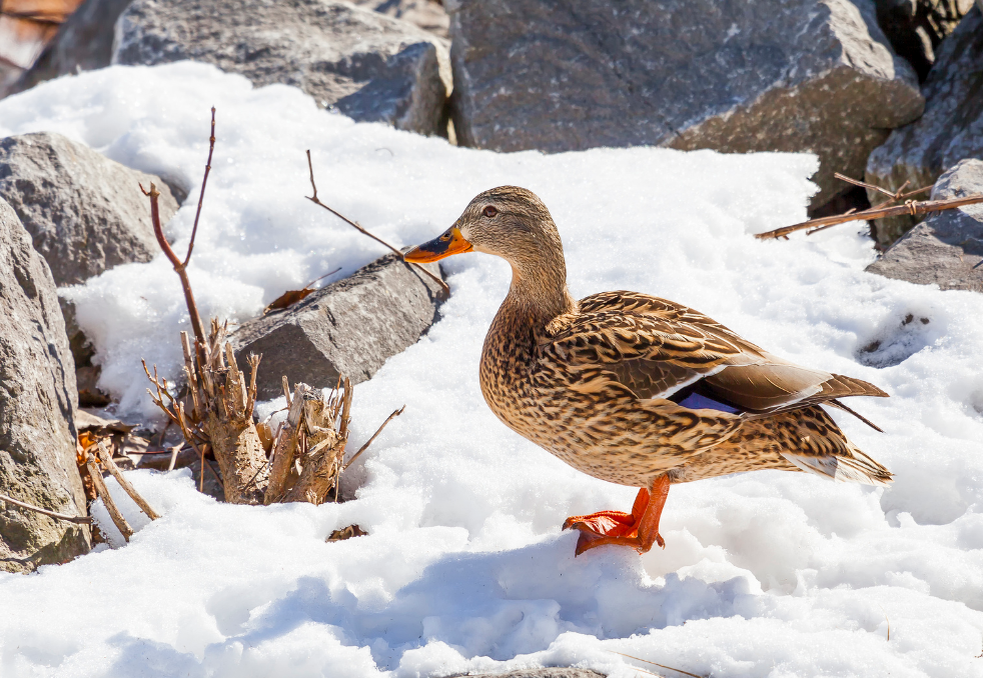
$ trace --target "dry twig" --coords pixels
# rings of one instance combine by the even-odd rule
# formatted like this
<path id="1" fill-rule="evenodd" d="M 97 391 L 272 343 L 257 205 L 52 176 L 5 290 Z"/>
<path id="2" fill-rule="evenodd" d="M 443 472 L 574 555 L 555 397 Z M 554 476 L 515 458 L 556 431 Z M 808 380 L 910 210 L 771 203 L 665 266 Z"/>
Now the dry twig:
<path id="1" fill-rule="evenodd" d="M 123 475 L 121 471 L 112 459 L 112 455 L 105 445 L 104 441 L 100 440 L 97 445 L 98 449 L 98 457 L 101 462 L 117 481 L 122 488 L 131 498 L 137 505 L 152 521 L 158 519 L 160 516 L 143 498 Z"/>
<path id="2" fill-rule="evenodd" d="M 615 652 L 616 654 L 639 661 L 643 662 L 689 676 L 693 678 L 703 678 L 705 677 L 687 671 L 672 667 L 629 655 L 623 653 Z M 638 669 L 644 671 L 646 669 Z M 646 671 L 648 673 L 652 673 L 647 671 Z"/>
<path id="3" fill-rule="evenodd" d="M 405 405 L 399 409 L 392 412 L 389 416 L 380 426 L 376 431 L 345 464 L 342 470 L 346 470 L 371 444 L 378 436 L 390 421 L 397 416 L 401 415 L 405 409 Z"/>
<path id="4" fill-rule="evenodd" d="M 4 502 L 22 508 L 59 520 L 80 524 L 91 524 L 93 521 L 91 517 L 85 516 L 72 516 L 47 510 L 22 501 L 14 499 L 4 494 L 0 494 L 0 502 Z"/>
<path id="5" fill-rule="evenodd" d="M 95 455 L 87 455 L 86 466 L 90 477 L 96 490 L 97 494 L 102 500 L 112 520 L 127 543 L 134 532 L 120 512 L 117 506 L 112 498 L 104 481 Z"/>
<path id="6" fill-rule="evenodd" d="M 867 220 L 904 215 L 912 216 L 951 209 L 983 202 L 983 194 L 953 199 L 920 201 L 908 200 L 912 196 L 933 188 L 929 186 L 906 193 L 902 192 L 907 183 L 896 192 L 890 192 L 885 189 L 837 174 L 837 178 L 853 184 L 881 192 L 890 197 L 886 202 L 866 210 L 858 212 L 852 210 L 844 214 L 818 218 L 755 235 L 759 239 L 785 238 L 793 232 L 808 229 L 807 236 L 836 225 L 853 221 Z M 907 200 L 903 205 L 885 206 L 900 200 Z"/>
<path id="7" fill-rule="evenodd" d="M 360 232 L 385 246 L 398 256 L 404 261 L 403 253 L 385 241 L 379 238 L 354 221 L 346 217 L 327 205 L 323 203 L 318 199 L 316 186 L 314 177 L 310 150 L 307 150 L 307 156 L 313 195 L 306 198 L 307 199 L 327 210 L 334 215 L 356 229 Z M 449 287 L 442 279 L 418 264 L 410 262 L 411 266 L 415 267 L 439 284 L 445 295 L 449 293 Z"/>

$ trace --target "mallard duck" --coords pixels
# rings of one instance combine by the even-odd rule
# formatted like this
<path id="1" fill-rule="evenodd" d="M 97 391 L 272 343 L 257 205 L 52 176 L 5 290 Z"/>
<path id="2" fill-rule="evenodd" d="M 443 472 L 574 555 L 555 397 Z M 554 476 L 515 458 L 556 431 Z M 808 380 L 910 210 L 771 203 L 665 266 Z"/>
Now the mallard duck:
<path id="1" fill-rule="evenodd" d="M 627 545 L 645 553 L 656 543 L 665 548 L 658 526 L 670 485 L 739 472 L 767 469 L 808 472 L 835 480 L 886 486 L 893 475 L 853 445 L 820 405 L 838 407 L 874 426 L 837 400 L 856 395 L 887 397 L 886 393 L 867 382 L 797 365 L 765 351 L 700 312 L 667 300 L 629 291 L 602 292 L 576 301 L 569 295 L 562 241 L 549 211 L 534 193 L 520 187 L 504 186 L 481 193 L 471 201 L 459 219 L 442 235 L 407 252 L 407 262 L 432 262 L 461 252 L 482 252 L 504 258 L 512 267 L 511 286 L 485 337 L 480 367 L 480 386 L 487 404 L 505 425 L 577 469 L 602 480 L 640 488 L 631 512 L 606 511 L 568 518 L 562 527 L 580 530 L 576 554 L 604 544 Z"/>

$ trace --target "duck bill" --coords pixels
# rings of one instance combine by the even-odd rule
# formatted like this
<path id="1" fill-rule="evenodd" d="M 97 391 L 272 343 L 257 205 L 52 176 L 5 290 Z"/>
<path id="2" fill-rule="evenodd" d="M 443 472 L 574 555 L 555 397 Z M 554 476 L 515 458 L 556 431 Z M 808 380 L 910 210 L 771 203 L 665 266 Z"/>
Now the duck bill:
<path id="1" fill-rule="evenodd" d="M 417 263 L 427 263 L 436 261 L 452 255 L 472 251 L 473 247 L 469 240 L 465 239 L 457 227 L 452 227 L 446 234 L 413 248 L 403 256 L 406 261 Z M 444 239 L 447 235 L 451 236 Z"/>

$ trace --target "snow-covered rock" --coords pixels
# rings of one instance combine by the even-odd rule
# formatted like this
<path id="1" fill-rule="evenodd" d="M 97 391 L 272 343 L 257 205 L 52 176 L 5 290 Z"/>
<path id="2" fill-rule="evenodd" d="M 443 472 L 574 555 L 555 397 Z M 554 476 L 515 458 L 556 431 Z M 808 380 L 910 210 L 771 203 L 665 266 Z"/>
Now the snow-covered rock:
<path id="1" fill-rule="evenodd" d="M 189 59 L 215 64 L 224 71 L 243 74 L 257 85 L 280 83 L 298 86 L 320 103 L 361 121 L 382 121 L 401 129 L 429 135 L 439 131 L 450 76 L 446 42 L 406 21 L 334 0 L 294 0 L 290 2 L 271 2 L 264 0 L 135 0 L 118 19 L 113 63 L 151 65 Z"/>
<path id="2" fill-rule="evenodd" d="M 317 388 L 333 388 L 341 377 L 348 377 L 355 385 L 371 378 L 387 360 L 418 341 L 434 321 L 444 293 L 439 284 L 412 266 L 389 254 L 360 269 L 350 276 L 321 288 L 290 307 L 243 323 L 231 336 L 240 368 L 249 374 L 247 358 L 249 354 L 262 354 L 262 360 L 256 380 L 259 399 L 275 398 L 282 394 L 282 375 L 292 384 L 303 381 Z M 426 269 L 439 276 L 439 266 L 426 265 Z"/>
<path id="3" fill-rule="evenodd" d="M 962 289 L 983 292 L 983 207 L 975 204 L 962 208 L 936 213 L 907 233 L 893 245 L 875 262 L 868 266 L 868 271 L 889 277 L 921 284 L 937 284 L 942 289 Z M 964 160 L 948 171 L 936 182 L 931 195 L 932 200 L 950 199 L 983 194 L 983 160 Z"/>
<path id="4" fill-rule="evenodd" d="M 81 478 L 75 463 L 75 422 L 76 397 L 74 367 L 53 280 L 45 262 L 32 247 L 30 237 L 12 208 L 0 197 L 0 493 L 44 509 L 73 516 L 85 516 L 87 512 Z M 90 550 L 89 527 L 49 517 L 0 502 L 0 549 L 0 572 L 29 572 L 44 564 L 65 562 Z"/>
<path id="5" fill-rule="evenodd" d="M 150 261 L 160 250 L 151 223 L 149 200 L 140 191 L 141 182 L 147 191 L 152 181 L 160 188 L 160 218 L 164 224 L 178 210 L 178 203 L 159 177 L 133 170 L 61 135 L 46 132 L 0 138 L 0 196 L 10 204 L 31 236 L 34 248 L 46 259 L 57 286 L 76 285 L 122 263 Z"/>
<path id="6" fill-rule="evenodd" d="M 726 152 L 773 151 L 811 151 L 821 158 L 812 205 L 820 206 L 846 187 L 832 176 L 834 172 L 860 178 L 870 151 L 884 141 L 890 129 L 915 120 L 925 106 L 914 71 L 893 52 L 877 23 L 870 0 L 787 0 L 767 2 L 608 0 L 574 4 L 544 0 L 455 0 L 450 3 L 454 92 L 452 101 L 455 130 L 462 145 L 505 151 L 532 149 L 555 152 L 605 146 L 654 145 L 687 150 L 705 148 Z"/>
<path id="7" fill-rule="evenodd" d="M 943 43 L 923 88 L 926 102 L 924 115 L 916 121 L 894 130 L 884 143 L 871 153 L 866 165 L 866 181 L 896 192 L 907 181 L 909 190 L 931 185 L 947 170 L 963 159 L 983 157 L 983 89 L 979 86 L 983 76 L 983 12 L 977 7 L 965 16 L 956 29 Z M 899 216 L 875 221 L 875 231 L 878 241 L 887 246 L 914 226 L 914 217 Z M 872 203 L 883 201 L 883 196 L 867 189 Z"/>

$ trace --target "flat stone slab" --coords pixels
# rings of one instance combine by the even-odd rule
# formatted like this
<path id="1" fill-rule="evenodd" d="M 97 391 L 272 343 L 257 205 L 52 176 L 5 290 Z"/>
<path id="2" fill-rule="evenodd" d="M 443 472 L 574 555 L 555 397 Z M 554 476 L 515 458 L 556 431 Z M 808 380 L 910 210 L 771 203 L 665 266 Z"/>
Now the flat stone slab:
<path id="1" fill-rule="evenodd" d="M 908 232 L 865 270 L 881 275 L 920 284 L 937 284 L 942 290 L 957 289 L 983 292 L 983 205 L 972 205 L 937 213 Z M 983 193 L 983 160 L 969 159 L 961 162 L 940 177 L 931 194 L 931 200 L 948 199 Z"/>
<path id="2" fill-rule="evenodd" d="M 0 493 L 44 509 L 73 516 L 87 516 L 84 492 L 76 461 L 76 433 L 74 414 L 77 406 L 74 367 L 51 272 L 31 244 L 31 238 L 9 204 L 0 198 Z M 11 572 L 31 572 L 41 564 L 65 562 L 90 550 L 89 527 L 50 518 L 0 501 L 0 570 Z"/>
<path id="3" fill-rule="evenodd" d="M 926 101 L 924 115 L 916 121 L 893 131 L 884 143 L 871 153 L 866 166 L 866 181 L 895 191 L 907 181 L 910 189 L 931 185 L 948 169 L 964 158 L 983 158 L 983 23 L 983 13 L 975 6 L 963 19 L 957 28 L 942 44 L 923 88 Z M 914 225 L 914 217 L 901 216 L 875 222 L 875 235 L 881 244 L 890 244 Z M 884 197 L 867 191 L 872 202 L 880 202 Z"/>
<path id="4" fill-rule="evenodd" d="M 817 152 L 822 166 L 814 179 L 821 188 L 812 205 L 820 206 L 848 186 L 833 179 L 834 172 L 861 177 L 869 152 L 885 140 L 889 130 L 919 117 L 924 104 L 913 69 L 893 53 L 876 20 L 870 0 L 784 0 L 780 2 L 720 2 L 716 0 L 603 0 L 575 3 L 546 0 L 450 0 L 444 3 L 451 17 L 452 59 L 454 76 L 453 115 L 458 141 L 463 145 L 505 151 L 532 149 L 557 152 L 604 146 L 661 146 L 686 150 L 708 148 L 726 152 L 776 151 Z"/>
<path id="5" fill-rule="evenodd" d="M 58 134 L 43 132 L 0 138 L 0 196 L 9 203 L 32 238 L 33 246 L 47 262 L 58 287 L 81 283 L 119 264 L 150 261 L 160 250 L 152 230 L 149 201 L 140 190 L 140 182 L 146 189 L 154 181 L 161 193 L 159 204 L 162 222 L 166 223 L 179 207 L 170 190 L 159 177 L 128 168 L 83 145 Z"/>
<path id="6" fill-rule="evenodd" d="M 438 283 L 391 253 L 358 270 L 350 277 L 325 286 L 291 307 L 243 323 L 230 337 L 241 369 L 249 375 L 247 356 L 251 353 L 262 354 L 257 383 L 258 398 L 269 399 L 282 395 L 282 376 L 286 375 L 290 383 L 304 382 L 318 388 L 333 387 L 340 376 L 348 377 L 356 384 L 368 379 L 391 357 L 415 343 L 434 321 L 443 292 Z M 430 263 L 426 268 L 439 276 L 439 266 Z"/>
<path id="7" fill-rule="evenodd" d="M 189 59 L 213 64 L 224 71 L 242 74 L 258 86 L 280 83 L 300 87 L 322 106 L 332 108 L 359 121 L 384 122 L 404 130 L 435 135 L 440 129 L 450 76 L 446 42 L 413 24 L 347 3 L 330 0 L 293 0 L 287 3 L 262 0 L 135 0 L 118 20 L 113 63 L 151 65 Z"/>

